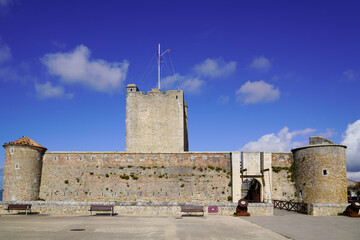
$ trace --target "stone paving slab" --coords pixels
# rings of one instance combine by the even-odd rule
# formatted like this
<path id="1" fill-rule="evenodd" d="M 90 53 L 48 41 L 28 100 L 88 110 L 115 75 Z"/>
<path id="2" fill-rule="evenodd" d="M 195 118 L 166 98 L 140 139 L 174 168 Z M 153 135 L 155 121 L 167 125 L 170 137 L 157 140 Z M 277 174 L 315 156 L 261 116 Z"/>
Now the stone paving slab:
<path id="1" fill-rule="evenodd" d="M 184 217 L 180 218 L 172 217 L 163 217 L 111 216 L 55 216 L 31 214 L 27 216 L 18 214 L 2 215 L 0 218 L 0 239 L 87 239 L 85 240 L 95 239 L 176 239 L 264 239 L 275 240 L 286 239 L 286 237 L 240 218 L 230 216 Z M 69 231 L 72 229 L 86 229 L 83 231 Z"/>

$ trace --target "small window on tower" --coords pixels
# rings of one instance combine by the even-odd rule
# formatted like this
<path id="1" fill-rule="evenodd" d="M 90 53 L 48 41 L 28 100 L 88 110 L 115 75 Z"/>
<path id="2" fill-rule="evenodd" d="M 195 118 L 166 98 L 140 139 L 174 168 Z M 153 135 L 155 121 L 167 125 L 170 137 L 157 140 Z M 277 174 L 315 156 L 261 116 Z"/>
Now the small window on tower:
<path id="1" fill-rule="evenodd" d="M 322 173 L 324 176 L 328 175 L 328 172 L 325 168 L 324 170 L 323 168 Z"/>
<path id="2" fill-rule="evenodd" d="M 303 191 L 301 189 L 299 192 L 299 197 L 303 197 Z"/>
<path id="3" fill-rule="evenodd" d="M 15 169 L 19 169 L 19 164 L 15 164 Z"/>
<path id="4" fill-rule="evenodd" d="M 10 148 L 10 154 L 14 154 L 14 149 L 12 148 Z"/>

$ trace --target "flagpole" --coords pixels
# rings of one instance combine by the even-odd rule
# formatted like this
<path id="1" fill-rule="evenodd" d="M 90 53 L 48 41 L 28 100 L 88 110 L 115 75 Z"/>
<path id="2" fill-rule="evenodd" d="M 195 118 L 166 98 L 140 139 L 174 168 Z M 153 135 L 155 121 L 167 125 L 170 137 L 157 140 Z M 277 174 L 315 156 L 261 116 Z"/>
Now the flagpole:
<path id="1" fill-rule="evenodd" d="M 160 91 L 160 76 L 161 78 L 160 73 L 161 69 L 160 64 L 161 64 L 160 59 L 161 55 L 160 48 L 160 42 L 158 45 L 158 88 Z"/>

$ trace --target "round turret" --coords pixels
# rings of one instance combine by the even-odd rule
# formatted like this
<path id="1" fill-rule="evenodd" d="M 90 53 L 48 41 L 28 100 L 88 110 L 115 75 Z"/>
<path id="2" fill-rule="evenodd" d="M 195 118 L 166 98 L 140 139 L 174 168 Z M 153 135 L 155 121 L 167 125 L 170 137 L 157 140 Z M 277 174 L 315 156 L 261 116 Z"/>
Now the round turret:
<path id="1" fill-rule="evenodd" d="M 303 201 L 307 203 L 347 203 L 347 190 L 346 167 L 346 146 L 336 144 L 322 137 L 310 137 L 310 145 L 293 149 L 291 150 L 293 154 L 296 171 L 296 184 L 299 201 Z"/>
<path id="2" fill-rule="evenodd" d="M 29 201 L 36 200 L 39 195 L 41 176 L 43 155 L 47 149 L 27 137 L 23 137 L 16 141 L 4 144 L 5 152 L 4 181 L 3 188 L 4 188 L 3 197 L 3 201 Z"/>

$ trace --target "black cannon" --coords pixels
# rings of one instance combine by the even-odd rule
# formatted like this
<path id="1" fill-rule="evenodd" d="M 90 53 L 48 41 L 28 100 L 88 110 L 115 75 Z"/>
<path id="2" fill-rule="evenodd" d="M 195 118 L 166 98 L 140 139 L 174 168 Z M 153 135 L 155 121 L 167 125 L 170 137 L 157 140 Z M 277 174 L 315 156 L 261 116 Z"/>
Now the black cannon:
<path id="1" fill-rule="evenodd" d="M 238 202 L 238 206 L 237 206 L 235 215 L 238 216 L 250 216 L 250 214 L 248 212 L 248 201 L 245 199 L 240 199 Z"/>
<path id="2" fill-rule="evenodd" d="M 360 202 L 356 200 L 354 200 L 346 209 L 343 213 L 343 215 L 345 215 L 351 217 L 360 217 L 359 212 L 360 206 Z"/>

